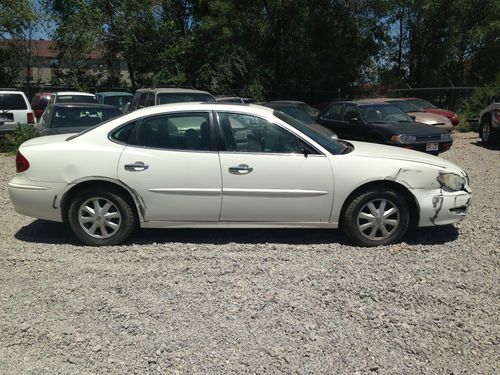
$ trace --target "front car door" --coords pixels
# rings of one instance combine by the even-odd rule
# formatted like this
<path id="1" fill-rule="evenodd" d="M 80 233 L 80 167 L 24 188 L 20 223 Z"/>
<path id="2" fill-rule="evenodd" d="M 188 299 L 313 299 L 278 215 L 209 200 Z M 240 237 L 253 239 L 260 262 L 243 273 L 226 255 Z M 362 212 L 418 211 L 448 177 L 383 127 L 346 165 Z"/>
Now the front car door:
<path id="1" fill-rule="evenodd" d="M 366 130 L 364 125 L 360 114 L 356 105 L 347 103 L 345 104 L 342 118 L 343 120 L 343 136 L 348 139 L 357 140 L 362 140 L 367 137 Z"/>
<path id="2" fill-rule="evenodd" d="M 219 155 L 210 138 L 211 112 L 206 112 L 185 112 L 162 114 L 143 118 L 135 124 L 127 140 L 128 144 L 121 155 L 118 167 L 118 178 L 133 189 L 142 199 L 145 205 L 145 221 L 218 221 L 221 207 L 221 177 Z M 116 137 L 120 141 L 118 128 Z"/>
<path id="3" fill-rule="evenodd" d="M 220 151 L 220 160 L 222 175 L 223 196 L 220 222 L 316 222 L 328 222 L 333 202 L 333 172 L 328 158 L 280 125 L 252 115 L 228 112 L 217 112 L 217 118 L 225 150 Z M 303 149 L 308 150 L 304 155 Z"/>
<path id="4" fill-rule="evenodd" d="M 334 132 L 341 138 L 345 138 L 344 134 L 345 132 L 345 124 L 342 117 L 343 113 L 344 103 L 332 103 L 328 108 L 328 109 L 321 114 L 318 120 L 318 123 L 326 127 Z"/>

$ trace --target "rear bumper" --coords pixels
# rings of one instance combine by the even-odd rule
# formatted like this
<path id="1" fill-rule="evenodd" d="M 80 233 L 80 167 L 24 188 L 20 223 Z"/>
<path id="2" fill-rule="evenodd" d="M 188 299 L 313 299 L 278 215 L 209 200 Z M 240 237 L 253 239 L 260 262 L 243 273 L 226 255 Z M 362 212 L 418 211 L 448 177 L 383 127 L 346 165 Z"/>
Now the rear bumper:
<path id="1" fill-rule="evenodd" d="M 44 182 L 35 182 L 28 179 L 22 174 L 18 174 L 8 183 L 8 191 L 10 199 L 16 211 L 20 214 L 27 216 L 54 221 L 62 222 L 60 206 L 60 200 L 66 188 L 66 184 L 62 183 Z"/>

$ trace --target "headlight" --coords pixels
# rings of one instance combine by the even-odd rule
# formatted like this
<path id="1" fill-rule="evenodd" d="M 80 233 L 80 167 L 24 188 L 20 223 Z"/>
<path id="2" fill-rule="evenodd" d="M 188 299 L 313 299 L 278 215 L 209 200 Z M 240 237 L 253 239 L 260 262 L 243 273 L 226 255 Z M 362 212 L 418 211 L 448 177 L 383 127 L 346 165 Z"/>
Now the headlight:
<path id="1" fill-rule="evenodd" d="M 404 143 L 408 143 L 415 142 L 416 140 L 416 136 L 410 135 L 395 135 L 391 137 L 391 141 L 396 142 Z"/>
<path id="2" fill-rule="evenodd" d="M 445 133 L 441 134 L 441 140 L 451 140 L 452 138 L 451 134 L 447 132 L 448 133 Z"/>
<path id="3" fill-rule="evenodd" d="M 441 185 L 442 186 L 452 190 L 457 191 L 462 190 L 466 183 L 466 179 L 463 177 L 459 175 L 452 173 L 443 173 L 445 174 L 440 174 L 437 178 L 437 180 Z"/>

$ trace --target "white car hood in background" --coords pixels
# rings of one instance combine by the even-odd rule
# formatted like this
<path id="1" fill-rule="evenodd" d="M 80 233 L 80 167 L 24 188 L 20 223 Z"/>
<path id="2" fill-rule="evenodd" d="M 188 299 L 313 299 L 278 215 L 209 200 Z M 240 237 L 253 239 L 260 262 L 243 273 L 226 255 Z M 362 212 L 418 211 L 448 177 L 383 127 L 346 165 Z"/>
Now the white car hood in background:
<path id="1" fill-rule="evenodd" d="M 461 171 L 460 167 L 453 163 L 444 159 L 428 154 L 422 152 L 410 150 L 398 147 L 371 143 L 362 142 L 348 141 L 354 146 L 354 150 L 349 155 L 361 157 L 400 160 L 427 164 L 439 167 Z"/>
<path id="2" fill-rule="evenodd" d="M 447 118 L 443 116 L 428 112 L 412 112 L 407 114 L 414 116 L 415 117 L 415 121 L 431 125 L 437 124 L 452 125 L 450 120 Z"/>

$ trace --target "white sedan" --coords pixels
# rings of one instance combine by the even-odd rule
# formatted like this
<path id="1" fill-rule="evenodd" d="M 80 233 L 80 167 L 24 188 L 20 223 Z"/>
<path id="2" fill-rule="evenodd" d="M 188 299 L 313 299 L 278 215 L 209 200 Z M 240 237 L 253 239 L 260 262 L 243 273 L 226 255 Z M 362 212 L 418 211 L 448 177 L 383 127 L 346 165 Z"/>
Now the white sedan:
<path id="1" fill-rule="evenodd" d="M 466 173 L 451 162 L 419 152 L 376 144 L 334 140 L 280 112 L 265 107 L 210 103 L 185 103 L 150 107 L 119 117 L 76 135 L 57 135 L 32 139 L 21 146 L 16 158 L 17 174 L 8 184 L 10 197 L 18 213 L 38 218 L 69 223 L 76 236 L 88 245 L 113 245 L 125 241 L 137 227 L 152 228 L 179 228 L 192 227 L 215 228 L 341 228 L 355 244 L 363 246 L 385 245 L 399 241 L 411 225 L 423 227 L 455 223 L 464 219 L 469 207 L 471 194 Z"/>

